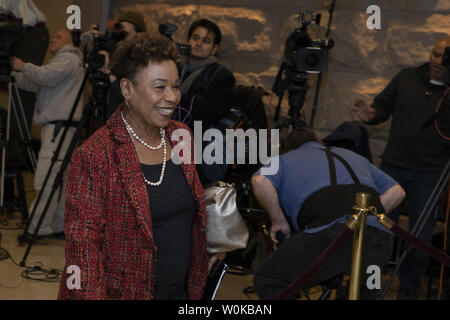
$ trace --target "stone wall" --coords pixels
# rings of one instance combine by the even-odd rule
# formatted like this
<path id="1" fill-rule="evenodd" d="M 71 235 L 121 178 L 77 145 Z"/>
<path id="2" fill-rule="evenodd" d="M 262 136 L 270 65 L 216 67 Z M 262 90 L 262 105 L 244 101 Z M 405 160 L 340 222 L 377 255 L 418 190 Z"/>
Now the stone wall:
<path id="1" fill-rule="evenodd" d="M 450 0 L 337 0 L 333 16 L 330 36 L 335 40 L 335 47 L 331 50 L 328 71 L 323 74 L 317 108 L 313 126 L 322 137 L 334 130 L 340 123 L 356 119 L 350 108 L 355 99 L 362 98 L 369 102 L 386 86 L 389 81 L 401 68 L 418 65 L 428 60 L 433 45 L 436 40 L 450 34 Z M 172 0 L 138 1 L 111 0 L 110 17 L 115 19 L 121 10 L 133 9 L 142 12 L 146 18 L 147 28 L 155 31 L 160 23 L 169 22 L 176 24 L 178 28 L 174 35 L 174 39 L 179 42 L 186 42 L 188 28 L 193 21 L 199 18 L 207 18 L 216 22 L 222 30 L 223 36 L 220 52 L 221 62 L 233 71 L 238 84 L 259 85 L 270 91 L 283 56 L 285 42 L 290 33 L 301 24 L 297 20 L 299 11 L 310 10 L 322 13 L 321 26 L 312 25 L 309 30 L 313 37 L 319 37 L 325 34 L 328 21 L 330 0 L 306 0 L 302 1 L 284 0 L 250 0 L 182 1 Z M 372 153 L 377 159 L 383 150 L 389 127 L 389 122 L 370 128 Z M 381 30 L 371 30 L 366 27 L 366 21 L 369 16 L 366 12 L 367 7 L 374 4 L 381 8 Z M 309 122 L 317 80 L 317 75 L 310 75 L 309 80 L 309 89 L 303 110 Z M 267 106 L 272 101 L 271 115 L 274 111 L 278 98 L 267 99 Z M 284 98 L 282 115 L 286 115 L 289 105 Z"/>

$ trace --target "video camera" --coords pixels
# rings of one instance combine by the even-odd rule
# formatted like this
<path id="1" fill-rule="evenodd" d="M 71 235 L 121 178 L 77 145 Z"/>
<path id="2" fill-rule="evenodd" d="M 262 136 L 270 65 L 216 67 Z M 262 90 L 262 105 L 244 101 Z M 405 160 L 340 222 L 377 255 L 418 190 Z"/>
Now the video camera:
<path id="1" fill-rule="evenodd" d="M 169 23 L 163 23 L 165 24 L 160 24 L 158 29 L 160 33 L 164 35 L 173 41 L 172 37 L 173 33 L 177 30 L 177 26 L 173 24 Z M 191 51 L 191 46 L 187 44 L 176 43 L 177 48 L 180 54 L 185 56 L 189 56 Z"/>
<path id="2" fill-rule="evenodd" d="M 118 42 L 124 40 L 127 34 L 122 23 L 118 21 L 109 21 L 107 25 L 107 30 L 104 35 L 96 36 L 95 37 L 91 31 L 84 32 L 81 36 L 81 43 L 86 46 L 86 45 L 93 44 L 91 51 L 87 59 L 87 61 L 90 71 L 94 72 L 103 67 L 105 62 L 105 58 L 104 55 L 99 53 L 102 50 L 107 52 L 111 55 L 115 50 L 117 46 Z M 95 28 L 98 30 L 98 27 Z"/>
<path id="3" fill-rule="evenodd" d="M 289 95 L 289 124 L 294 125 L 298 119 L 300 111 L 304 103 L 307 90 L 308 73 L 320 73 L 327 70 L 329 50 L 335 45 L 333 39 L 312 39 L 308 34 L 307 29 L 310 24 L 314 22 L 318 25 L 320 24 L 321 14 L 314 14 L 313 11 L 308 10 L 298 15 L 301 20 L 302 26 L 294 30 L 286 40 L 283 61 L 277 75 L 272 91 L 281 98 L 275 117 L 278 118 L 282 94 L 287 88 Z M 283 80 L 283 73 L 285 76 Z"/>
<path id="4" fill-rule="evenodd" d="M 301 14 L 301 20 L 302 26 L 298 28 L 287 38 L 285 46 L 284 60 L 288 69 L 293 72 L 319 73 L 326 71 L 328 63 L 328 55 L 329 51 L 334 45 L 334 41 L 331 39 L 311 39 L 307 32 L 307 26 L 314 22 L 318 25 L 320 25 L 321 13 L 315 15 L 312 11 L 308 10 Z"/>
<path id="5" fill-rule="evenodd" d="M 24 32 L 23 24 L 21 19 L 15 17 L 11 12 L 1 10 L 0 13 L 0 75 L 6 76 L 11 74 L 11 66 L 10 61 L 13 49 L 16 44 L 18 39 L 23 36 Z"/>
<path id="6" fill-rule="evenodd" d="M 106 104 L 107 91 L 109 87 L 109 77 L 99 70 L 105 65 L 105 55 L 100 53 L 100 51 L 105 51 L 110 55 L 112 55 L 116 48 L 118 43 L 126 38 L 127 34 L 123 25 L 120 21 L 112 20 L 107 23 L 107 31 L 102 35 L 96 36 L 90 31 L 86 32 L 81 35 L 81 43 L 85 46 L 92 44 L 92 48 L 86 60 L 89 72 L 92 74 L 91 80 L 93 87 L 93 98 L 99 104 Z M 94 29 L 98 30 L 98 26 Z"/>

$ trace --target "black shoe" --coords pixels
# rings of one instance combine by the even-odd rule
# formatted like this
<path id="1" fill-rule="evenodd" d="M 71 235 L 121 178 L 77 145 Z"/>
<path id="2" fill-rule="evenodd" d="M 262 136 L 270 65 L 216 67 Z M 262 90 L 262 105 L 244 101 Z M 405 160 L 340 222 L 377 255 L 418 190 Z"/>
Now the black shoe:
<path id="1" fill-rule="evenodd" d="M 61 240 L 65 240 L 65 235 L 64 231 L 60 231 L 62 232 L 54 233 L 52 234 L 51 237 L 57 239 Z"/>
<path id="2" fill-rule="evenodd" d="M 34 241 L 32 241 L 32 236 L 30 233 L 26 232 L 25 234 L 18 235 L 18 242 L 21 244 L 34 244 L 38 241 L 47 237 L 49 236 L 47 235 L 36 235 L 34 239 Z"/>
<path id="3" fill-rule="evenodd" d="M 397 295 L 397 300 L 417 300 L 417 289 L 415 288 L 400 288 L 400 289 Z"/>

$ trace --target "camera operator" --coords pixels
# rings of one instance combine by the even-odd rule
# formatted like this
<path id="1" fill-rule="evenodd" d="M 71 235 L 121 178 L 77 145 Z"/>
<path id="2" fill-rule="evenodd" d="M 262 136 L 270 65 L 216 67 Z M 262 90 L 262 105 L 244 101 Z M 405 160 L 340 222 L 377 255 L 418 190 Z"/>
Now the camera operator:
<path id="1" fill-rule="evenodd" d="M 312 130 L 299 123 L 282 143 L 287 152 L 279 157 L 279 169 L 277 174 L 264 176 L 259 171 L 252 177 L 252 186 L 258 201 L 271 218 L 271 238 L 278 249 L 268 256 L 254 275 L 255 290 L 261 299 L 266 299 L 276 294 L 305 272 L 316 260 L 337 236 L 350 216 L 357 192 L 364 192 L 370 194 L 370 202 L 381 212 L 389 213 L 403 200 L 404 191 L 393 179 L 374 166 L 365 158 L 349 150 L 337 147 L 326 148 L 321 144 Z M 374 215 L 367 217 L 367 224 L 362 271 L 369 265 L 376 265 L 381 268 L 390 260 L 394 238 L 390 232 L 378 223 Z M 340 249 L 305 287 L 311 287 L 342 273 L 350 273 L 352 254 L 352 239 L 348 238 Z M 372 292 L 361 286 L 361 299 L 373 299 L 376 292 Z M 364 274 L 361 283 L 365 284 Z"/>
<path id="2" fill-rule="evenodd" d="M 219 49 L 222 36 L 220 29 L 214 22 L 206 19 L 201 19 L 194 22 L 191 26 L 188 33 L 188 41 L 191 48 L 190 54 L 187 58 L 181 72 L 181 86 L 182 98 L 179 106 L 186 110 L 191 110 L 189 118 L 185 122 L 193 129 L 194 121 L 201 121 L 204 131 L 216 123 L 225 116 L 232 106 L 232 94 L 235 82 L 233 74 L 225 67 L 217 63 L 216 55 Z M 205 165 L 197 167 L 202 184 L 214 179 L 207 179 L 204 171 Z M 179 120 L 177 115 L 175 115 L 175 120 Z"/>
<path id="3" fill-rule="evenodd" d="M 48 181 L 53 182 L 75 131 L 76 122 L 81 116 L 83 102 L 80 98 L 74 117 L 74 121 L 70 123 L 67 121 L 83 79 L 84 73 L 82 66 L 81 53 L 72 43 L 72 34 L 66 30 L 60 30 L 51 39 L 49 49 L 53 57 L 49 63 L 43 66 L 38 66 L 31 63 L 25 63 L 20 59 L 16 57 L 11 58 L 12 74 L 16 79 L 18 87 L 25 90 L 38 93 L 38 97 L 34 114 L 34 123 L 41 126 L 41 143 L 34 180 L 34 189 L 39 193 L 46 175 L 51 164 L 52 158 L 63 132 L 64 125 L 70 127 L 66 135 L 63 146 Z M 38 233 L 38 239 L 44 236 L 54 235 L 63 237 L 64 199 L 64 192 L 60 189 L 61 197 L 58 203 L 58 197 L 54 197 Z M 45 202 L 51 191 L 51 182 L 45 189 L 37 210 L 30 224 L 29 232 L 33 234 L 41 215 Z M 29 233 L 19 239 L 20 243 L 32 241 Z M 35 206 L 35 200 L 31 206 Z"/>
<path id="4" fill-rule="evenodd" d="M 450 37 L 445 37 L 436 43 L 431 53 L 429 62 L 415 68 L 407 68 L 400 71 L 380 94 L 376 96 L 371 106 L 361 100 L 356 101 L 353 109 L 361 120 L 367 124 L 374 125 L 386 121 L 392 115 L 392 121 L 387 144 L 382 157 L 381 169 L 398 181 L 406 191 L 407 211 L 410 229 L 414 227 L 446 164 L 449 159 L 450 151 L 450 141 L 440 136 L 433 125 L 425 126 L 428 121 L 435 113 L 436 107 L 449 83 L 448 67 L 443 65 L 443 56 L 445 48 L 450 46 Z M 428 256 L 424 253 L 413 250 L 405 260 L 399 273 L 400 287 L 397 299 L 416 299 L 417 290 L 420 286 L 420 278 L 427 272 Z M 435 219 L 431 214 L 429 220 L 425 221 L 423 230 L 419 238 L 430 244 L 432 239 L 432 233 Z M 450 129 L 450 117 L 447 108 L 439 117 L 440 125 Z M 392 214 L 392 219 L 398 221 L 399 210 Z"/>
<path id="5" fill-rule="evenodd" d="M 46 24 L 46 17 L 35 5 L 32 0 L 0 1 L 0 9 L 6 12 L 10 12 L 17 18 L 22 19 L 23 37 L 19 36 L 15 32 L 16 42 L 15 40 L 16 47 L 11 51 L 11 56 L 17 56 L 26 62 L 30 62 L 36 65 L 42 65 L 49 42 L 49 33 Z M 13 167 L 26 168 L 31 171 L 32 164 L 28 160 L 26 156 L 26 146 L 20 134 L 19 127 L 13 124 L 10 128 L 10 139 L 8 145 L 6 157 L 6 162 L 8 167 Z M 27 128 L 31 127 L 36 98 L 34 93 L 19 89 L 19 92 L 26 121 Z M 4 198 L 8 212 L 14 212 L 14 182 L 12 178 L 5 177 L 4 186 Z M 11 123 L 16 125 L 17 121 L 15 114 L 11 113 Z M 3 33 L 1 41 L 5 41 Z M 15 105 L 19 105 L 18 101 L 15 101 Z"/>

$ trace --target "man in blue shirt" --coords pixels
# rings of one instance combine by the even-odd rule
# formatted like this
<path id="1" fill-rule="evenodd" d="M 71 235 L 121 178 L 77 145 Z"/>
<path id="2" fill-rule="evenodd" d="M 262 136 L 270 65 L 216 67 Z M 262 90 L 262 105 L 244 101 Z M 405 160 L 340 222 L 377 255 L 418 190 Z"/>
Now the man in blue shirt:
<path id="1" fill-rule="evenodd" d="M 279 157 L 279 170 L 277 174 L 264 176 L 259 170 L 252 178 L 253 190 L 259 202 L 269 215 L 272 221 L 271 236 L 277 250 L 268 257 L 254 275 L 255 288 L 260 298 L 265 299 L 274 295 L 287 286 L 305 271 L 324 251 L 342 229 L 344 224 L 353 212 L 352 207 L 355 203 L 355 195 L 359 192 L 369 193 L 371 197 L 371 204 L 377 207 L 379 212 L 389 213 L 400 204 L 406 194 L 397 182 L 374 166 L 365 158 L 349 150 L 335 147 L 328 149 L 320 144 L 313 131 L 304 126 L 298 126 L 285 140 L 285 149 L 291 150 Z M 369 216 L 367 220 L 365 251 L 363 260 L 362 283 L 364 290 L 365 280 L 365 267 L 377 264 L 380 268 L 390 260 L 393 244 L 393 235 L 378 222 L 375 216 Z M 352 239 L 347 239 L 343 246 L 306 286 L 310 287 L 329 279 L 338 274 L 350 272 L 352 248 Z M 277 235 L 280 231 L 287 240 L 277 249 Z M 363 296 L 365 291 L 361 289 L 361 298 L 368 298 L 374 295 Z"/>

